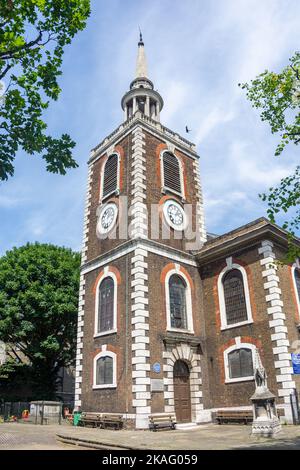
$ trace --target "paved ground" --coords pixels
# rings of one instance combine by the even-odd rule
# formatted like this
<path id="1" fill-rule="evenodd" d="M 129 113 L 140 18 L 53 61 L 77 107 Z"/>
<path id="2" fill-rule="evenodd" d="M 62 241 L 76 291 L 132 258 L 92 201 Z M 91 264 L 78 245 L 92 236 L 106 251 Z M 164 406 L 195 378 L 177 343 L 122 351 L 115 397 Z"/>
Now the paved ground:
<path id="1" fill-rule="evenodd" d="M 80 443 L 86 447 L 97 444 L 102 448 L 110 449 L 117 448 L 150 449 L 162 450 L 167 449 L 173 450 L 177 449 L 196 450 L 206 449 L 213 450 L 246 448 L 261 449 L 300 449 L 300 426 L 283 426 L 281 433 L 275 439 L 258 439 L 250 437 L 251 426 L 227 425 L 220 426 L 211 424 L 199 426 L 192 430 L 161 431 L 156 433 L 148 431 L 131 431 L 125 430 L 119 431 L 72 427 L 68 425 L 47 425 L 43 426 L 17 423 L 0 424 L 0 450 L 10 449 L 19 450 L 29 449 L 40 450 L 75 450 L 84 448 L 67 445 L 57 440 L 57 435 L 72 439 L 74 443 Z"/>
<path id="2" fill-rule="evenodd" d="M 69 446 L 57 441 L 56 434 L 62 426 L 51 425 L 45 426 L 27 424 L 11 423 L 0 424 L 0 450 L 62 450 L 78 449 L 78 447 Z"/>

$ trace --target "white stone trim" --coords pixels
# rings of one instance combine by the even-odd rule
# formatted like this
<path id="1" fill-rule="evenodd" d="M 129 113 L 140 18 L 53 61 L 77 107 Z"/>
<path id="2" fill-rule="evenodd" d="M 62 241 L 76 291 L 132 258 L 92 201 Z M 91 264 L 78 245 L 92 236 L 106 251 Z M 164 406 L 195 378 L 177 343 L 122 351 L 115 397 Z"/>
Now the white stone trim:
<path id="1" fill-rule="evenodd" d="M 104 275 L 100 278 L 97 284 L 95 292 L 95 312 L 94 319 L 95 317 L 94 324 L 94 337 L 104 336 L 113 333 L 117 332 L 117 309 L 118 287 L 118 283 L 117 278 L 114 272 L 110 270 L 110 266 L 107 266 L 104 271 Z M 114 281 L 114 294 L 113 317 L 113 328 L 110 330 L 98 332 L 98 319 L 99 311 L 98 313 L 99 305 L 99 289 L 102 282 L 109 277 Z"/>
<path id="2" fill-rule="evenodd" d="M 120 164 L 121 160 L 120 153 L 112 148 L 114 147 L 112 146 L 108 149 L 107 153 L 107 157 L 105 162 L 102 166 L 101 170 L 100 183 L 100 196 L 99 201 L 100 203 L 107 199 L 110 196 L 116 193 L 118 194 L 120 191 Z M 104 174 L 106 165 L 108 160 L 110 156 L 115 154 L 118 158 L 117 173 L 117 188 L 109 193 L 103 197 L 103 193 L 104 185 L 103 187 L 104 179 Z"/>
<path id="3" fill-rule="evenodd" d="M 79 292 L 78 313 L 77 342 L 76 357 L 76 372 L 75 383 L 76 397 L 74 403 L 75 409 L 79 409 L 81 406 L 81 399 L 82 367 L 83 336 L 84 324 L 85 291 L 85 280 L 84 273 L 81 271 L 80 278 Z M 92 182 L 93 174 L 93 164 L 90 164 L 88 168 L 88 173 L 85 204 L 84 215 L 83 237 L 81 257 L 81 264 L 83 265 L 87 261 L 87 257 L 89 230 L 89 224 L 91 201 Z"/>
<path id="4" fill-rule="evenodd" d="M 185 189 L 184 180 L 183 173 L 184 175 L 183 169 L 183 165 L 181 159 L 177 157 L 175 153 L 169 149 L 169 145 L 168 148 L 161 151 L 160 156 L 160 160 L 161 180 L 161 184 L 162 192 L 165 192 L 165 188 L 167 191 L 172 193 L 183 198 L 184 200 L 185 196 Z M 164 166 L 163 162 L 164 156 L 165 153 L 169 153 L 173 155 L 176 159 L 178 161 L 179 167 L 180 179 L 180 183 L 181 191 L 179 192 L 176 191 L 171 188 L 170 188 L 165 184 L 164 171 Z"/>
<path id="5" fill-rule="evenodd" d="M 238 327 L 246 324 L 253 323 L 253 321 L 249 291 L 248 280 L 246 271 L 243 266 L 232 262 L 232 258 L 227 258 L 227 264 L 225 268 L 221 272 L 218 277 L 218 293 L 220 313 L 221 325 L 221 330 L 229 329 Z M 226 307 L 224 294 L 224 290 L 223 279 L 226 273 L 234 269 L 239 270 L 242 274 L 245 297 L 246 306 L 247 314 L 247 320 L 240 322 L 228 325 L 227 322 Z"/>
<path id="6" fill-rule="evenodd" d="M 166 142 L 172 143 L 191 159 L 195 159 L 199 158 L 197 154 L 195 145 L 185 139 L 182 139 L 179 135 L 157 122 L 150 119 L 138 111 L 132 118 L 123 123 L 97 146 L 91 151 L 90 162 L 94 162 L 103 156 L 104 152 L 113 145 L 116 146 L 126 136 L 142 126 L 152 135 Z"/>
<path id="7" fill-rule="evenodd" d="M 81 263 L 82 265 L 86 262 L 87 258 L 88 241 L 89 227 L 90 208 L 91 204 L 92 179 L 93 175 L 93 167 L 91 164 L 88 169 L 88 173 L 87 184 L 85 204 L 84 215 L 83 237 L 82 248 L 82 252 Z"/>
<path id="8" fill-rule="evenodd" d="M 193 318 L 192 297 L 191 288 L 189 280 L 185 274 L 180 270 L 180 266 L 178 264 L 175 268 L 168 271 L 165 278 L 165 296 L 167 328 L 168 331 L 176 331 L 180 332 L 181 331 L 190 333 L 194 333 L 193 324 Z M 170 277 L 175 274 L 181 277 L 185 281 L 186 285 L 186 311 L 187 329 L 178 329 L 171 326 L 170 304 L 169 283 Z"/>
<path id="9" fill-rule="evenodd" d="M 131 276 L 134 282 L 138 280 L 143 281 L 134 285 L 134 290 L 131 296 L 131 320 L 132 328 L 131 332 L 132 340 L 132 390 L 133 400 L 132 405 L 135 409 L 136 415 L 136 428 L 144 429 L 148 427 L 148 415 L 151 411 L 150 402 L 150 391 L 149 387 L 150 381 L 150 353 L 149 344 L 150 340 L 148 334 L 149 326 L 148 293 L 148 286 L 145 272 L 148 268 L 147 258 L 148 254 L 146 249 L 136 248 L 131 259 Z"/>
<path id="10" fill-rule="evenodd" d="M 102 345 L 102 351 L 95 356 L 93 360 L 93 389 L 99 389 L 116 388 L 117 386 L 117 357 L 115 353 L 106 349 L 106 345 Z M 104 384 L 100 385 L 96 383 L 96 373 L 97 361 L 102 357 L 111 357 L 113 360 L 113 383 L 111 384 Z"/>
<path id="11" fill-rule="evenodd" d="M 230 375 L 229 363 L 228 359 L 228 355 L 232 352 L 236 350 L 243 349 L 247 349 L 251 350 L 252 354 L 252 362 L 254 366 L 254 363 L 256 347 L 256 346 L 250 343 L 241 343 L 240 341 L 236 341 L 236 344 L 233 345 L 224 350 L 223 355 L 224 361 L 225 379 L 225 383 L 243 382 L 247 381 L 254 380 L 254 375 L 249 376 L 245 377 L 231 378 Z"/>
<path id="12" fill-rule="evenodd" d="M 277 269 L 275 256 L 273 252 L 273 243 L 269 240 L 264 240 L 259 251 L 263 258 L 268 260 L 267 264 L 262 263 L 262 274 L 263 280 L 266 280 L 264 287 L 266 291 L 266 302 L 269 306 L 266 308 L 267 314 L 271 316 L 271 319 L 269 323 L 270 327 L 275 329 L 277 320 L 281 320 L 281 326 L 286 327 L 286 330 L 280 332 L 280 337 L 271 330 L 270 334 L 273 345 L 274 365 L 276 372 L 276 380 L 278 384 L 278 397 L 286 397 L 288 400 L 290 394 L 295 387 L 295 383 L 290 374 L 285 374 L 286 370 L 292 367 L 291 361 L 291 357 L 289 353 L 289 342 L 288 338 L 287 325 L 285 322 L 286 317 L 283 310 L 284 305 L 281 300 L 281 294 L 279 294 L 279 299 L 272 296 L 272 290 L 275 286 L 278 290 L 277 293 L 279 293 L 280 287 L 279 277 L 276 274 Z M 291 412 L 288 408 L 289 404 L 285 405 L 287 419 L 290 419 Z M 283 360 L 285 361 L 284 365 L 279 362 Z"/>
<path id="13" fill-rule="evenodd" d="M 146 242 L 148 241 L 139 240 L 135 246 L 128 246 L 122 247 L 113 255 L 104 256 L 101 260 L 92 263 L 81 269 L 81 273 L 86 274 L 102 266 L 109 264 L 117 259 L 121 258 L 127 254 L 131 253 L 138 249 L 146 250 L 151 253 L 170 259 L 174 262 L 180 262 L 190 266 L 197 267 L 197 262 L 185 257 L 184 254 L 180 255 L 173 253 L 169 250 L 163 248 L 159 248 L 151 246 Z"/>
<path id="14" fill-rule="evenodd" d="M 171 350 L 167 351 L 163 353 L 164 365 L 163 364 L 164 380 L 164 386 L 165 412 L 170 412 L 175 413 L 174 396 L 174 382 L 173 371 L 174 365 L 177 360 L 183 360 L 189 366 L 190 372 L 191 407 L 192 421 L 197 423 L 199 419 L 199 412 L 203 409 L 202 396 L 202 387 L 201 370 L 200 355 L 195 353 L 189 344 L 181 343 Z"/>
<path id="15" fill-rule="evenodd" d="M 207 238 L 204 213 L 202 187 L 200 177 L 200 170 L 199 159 L 193 160 L 193 164 L 194 180 L 196 193 L 197 203 L 197 208 L 196 212 L 197 216 L 197 228 L 199 232 L 201 242 L 206 242 Z"/>
<path id="16" fill-rule="evenodd" d="M 298 315 L 300 318 L 300 300 L 299 295 L 296 284 L 295 275 L 295 270 L 298 269 L 299 269 L 299 262 L 297 259 L 298 263 L 296 261 L 293 265 L 291 269 L 292 270 L 291 275 L 292 273 L 293 286 L 295 294 L 298 310 Z"/>
<path id="17" fill-rule="evenodd" d="M 146 185 L 143 183 L 146 182 L 146 167 L 145 160 L 143 157 L 145 142 L 145 137 L 141 127 L 137 127 L 132 134 L 132 159 L 131 186 L 132 204 L 130 210 L 131 221 L 129 230 L 131 238 L 147 238 L 148 234 L 148 220 L 147 207 L 142 198 L 138 201 L 136 194 L 146 195 Z"/>

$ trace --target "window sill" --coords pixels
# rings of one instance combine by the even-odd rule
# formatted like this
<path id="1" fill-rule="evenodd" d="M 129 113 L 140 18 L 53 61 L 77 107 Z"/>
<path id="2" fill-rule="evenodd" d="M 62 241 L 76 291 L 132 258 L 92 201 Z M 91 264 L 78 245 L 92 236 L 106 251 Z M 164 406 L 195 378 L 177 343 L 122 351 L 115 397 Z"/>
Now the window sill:
<path id="1" fill-rule="evenodd" d="M 104 385 L 93 385 L 93 387 L 91 388 L 96 389 L 108 389 L 115 388 L 118 386 L 115 384 L 106 384 Z"/>
<path id="2" fill-rule="evenodd" d="M 252 319 L 250 320 L 249 320 L 237 323 L 230 325 L 223 326 L 221 327 L 221 331 L 230 329 L 237 328 L 241 326 L 252 324 L 254 323 Z"/>
<path id="3" fill-rule="evenodd" d="M 117 333 L 117 329 L 111 329 L 113 330 L 108 330 L 103 332 L 94 334 L 94 338 L 96 338 L 109 335 Z"/>
<path id="4" fill-rule="evenodd" d="M 117 188 L 106 195 L 102 197 L 101 196 L 100 203 L 101 204 L 102 204 L 108 200 L 108 199 L 114 195 L 117 197 L 120 195 L 120 190 L 121 189 Z"/>
<path id="5" fill-rule="evenodd" d="M 165 186 L 161 188 L 161 192 L 164 194 L 168 194 L 177 196 L 181 201 L 182 202 L 186 202 L 185 198 L 183 194 L 176 191 L 172 189 Z"/>
<path id="6" fill-rule="evenodd" d="M 254 376 L 247 376 L 249 377 L 232 378 L 228 378 L 225 380 L 225 384 L 232 383 L 236 383 L 243 382 L 252 381 L 254 380 Z"/>
<path id="7" fill-rule="evenodd" d="M 184 329 L 174 328 L 170 328 L 172 327 L 166 329 L 168 330 L 166 331 L 175 332 L 189 334 L 193 335 L 195 334 L 193 330 Z"/>

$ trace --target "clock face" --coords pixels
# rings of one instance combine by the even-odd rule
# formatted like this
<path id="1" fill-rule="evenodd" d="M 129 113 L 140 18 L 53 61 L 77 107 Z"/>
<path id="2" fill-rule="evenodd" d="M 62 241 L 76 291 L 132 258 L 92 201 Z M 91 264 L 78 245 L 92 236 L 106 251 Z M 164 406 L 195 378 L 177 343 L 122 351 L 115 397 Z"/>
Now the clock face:
<path id="1" fill-rule="evenodd" d="M 100 234 L 104 234 L 110 231 L 113 227 L 115 223 L 117 218 L 118 210 L 117 206 L 113 203 L 107 203 L 100 211 L 99 217 L 97 225 L 97 230 Z"/>
<path id="2" fill-rule="evenodd" d="M 186 215 L 183 208 L 182 208 L 180 204 L 173 200 L 167 200 L 164 206 L 163 212 L 166 220 L 170 226 L 176 230 L 182 230 L 185 228 L 186 224 Z"/>
<path id="3" fill-rule="evenodd" d="M 104 230 L 107 230 L 112 224 L 114 218 L 115 210 L 111 207 L 107 207 L 109 208 L 106 208 L 101 217 L 101 224 Z"/>
<path id="4" fill-rule="evenodd" d="M 170 204 L 167 209 L 167 213 L 169 218 L 174 225 L 178 226 L 182 225 L 183 221 L 183 215 L 181 211 L 176 205 L 172 204 Z"/>

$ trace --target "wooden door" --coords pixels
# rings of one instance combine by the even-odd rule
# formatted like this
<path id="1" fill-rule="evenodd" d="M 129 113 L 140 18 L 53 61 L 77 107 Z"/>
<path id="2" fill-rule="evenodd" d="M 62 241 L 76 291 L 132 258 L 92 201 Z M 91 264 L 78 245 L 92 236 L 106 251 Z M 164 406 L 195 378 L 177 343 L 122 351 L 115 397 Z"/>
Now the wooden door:
<path id="1" fill-rule="evenodd" d="M 174 365 L 174 397 L 176 418 L 178 423 L 191 422 L 191 408 L 190 387 L 189 370 L 187 365 L 182 361 L 176 361 Z"/>

